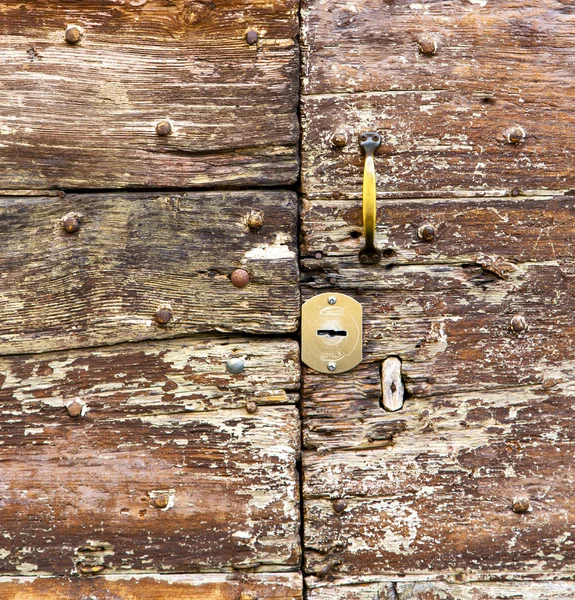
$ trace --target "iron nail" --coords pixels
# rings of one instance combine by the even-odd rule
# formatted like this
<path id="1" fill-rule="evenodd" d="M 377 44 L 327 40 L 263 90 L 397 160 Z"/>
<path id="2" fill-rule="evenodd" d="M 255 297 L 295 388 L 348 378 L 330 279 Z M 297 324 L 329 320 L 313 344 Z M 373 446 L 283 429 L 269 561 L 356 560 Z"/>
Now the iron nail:
<path id="1" fill-rule="evenodd" d="M 160 509 L 164 509 L 168 507 L 169 503 L 169 499 L 167 495 L 163 494 L 156 495 L 153 501 L 155 507 Z"/>
<path id="2" fill-rule="evenodd" d="M 525 139 L 526 135 L 525 130 L 519 126 L 515 126 L 508 131 L 506 135 L 508 143 L 513 144 L 519 144 Z"/>
<path id="3" fill-rule="evenodd" d="M 227 371 L 231 374 L 238 374 L 243 372 L 245 368 L 245 363 L 243 359 L 239 358 L 232 358 L 227 361 L 226 366 Z"/>
<path id="4" fill-rule="evenodd" d="M 170 122 L 166 120 L 165 120 L 158 122 L 156 126 L 156 131 L 157 135 L 162 137 L 170 135 L 172 132 L 172 126 Z"/>
<path id="5" fill-rule="evenodd" d="M 516 513 L 520 514 L 528 512 L 530 508 L 530 499 L 524 496 L 514 498 L 512 506 L 512 510 Z"/>
<path id="6" fill-rule="evenodd" d="M 263 214 L 260 210 L 255 210 L 250 213 L 247 220 L 248 227 L 252 230 L 258 230 L 263 224 Z"/>
<path id="7" fill-rule="evenodd" d="M 78 401 L 79 400 L 75 400 L 66 406 L 68 413 L 70 416 L 75 418 L 79 416 L 81 416 L 83 410 L 84 404 Z"/>
<path id="8" fill-rule="evenodd" d="M 437 44 L 436 40 L 432 37 L 428 35 L 422 35 L 417 42 L 419 49 L 422 54 L 430 56 L 435 54 L 437 50 Z"/>
<path id="9" fill-rule="evenodd" d="M 157 310 L 155 317 L 156 323 L 160 325 L 166 325 L 172 318 L 172 313 L 170 309 L 166 308 L 161 308 Z"/>
<path id="10" fill-rule="evenodd" d="M 333 507 L 334 511 L 338 514 L 342 513 L 346 508 L 347 507 L 347 503 L 345 499 L 341 498 L 336 500 L 333 503 Z"/>
<path id="11" fill-rule="evenodd" d="M 258 41 L 258 32 L 254 30 L 251 30 L 247 32 L 246 36 L 246 40 L 248 44 L 249 45 L 253 45 L 257 43 Z"/>
<path id="12" fill-rule="evenodd" d="M 73 233 L 77 232 L 80 226 L 79 220 L 76 216 L 72 215 L 67 215 L 69 216 L 64 217 L 62 221 L 62 225 L 64 229 L 67 233 Z"/>
<path id="13" fill-rule="evenodd" d="M 253 414 L 256 412 L 258 407 L 257 406 L 256 402 L 250 401 L 246 403 L 246 409 L 248 413 Z"/>
<path id="14" fill-rule="evenodd" d="M 422 241 L 429 242 L 433 241 L 435 237 L 435 229 L 433 225 L 429 223 L 425 223 L 418 228 L 418 236 Z"/>
<path id="15" fill-rule="evenodd" d="M 248 283 L 250 279 L 249 273 L 243 269 L 237 269 L 232 272 L 231 277 L 231 281 L 233 285 L 239 288 L 245 287 Z"/>
<path id="16" fill-rule="evenodd" d="M 73 45 L 78 44 L 81 40 L 83 36 L 83 29 L 76 25 L 69 25 L 65 31 L 65 39 L 68 44 Z"/>
<path id="17" fill-rule="evenodd" d="M 515 333 L 520 333 L 526 330 L 527 326 L 526 319 L 521 315 L 516 315 L 511 318 L 510 324 L 510 329 Z"/>
<path id="18" fill-rule="evenodd" d="M 335 147 L 340 148 L 344 147 L 347 143 L 347 135 L 344 131 L 340 131 L 334 133 L 331 138 L 331 144 Z"/>

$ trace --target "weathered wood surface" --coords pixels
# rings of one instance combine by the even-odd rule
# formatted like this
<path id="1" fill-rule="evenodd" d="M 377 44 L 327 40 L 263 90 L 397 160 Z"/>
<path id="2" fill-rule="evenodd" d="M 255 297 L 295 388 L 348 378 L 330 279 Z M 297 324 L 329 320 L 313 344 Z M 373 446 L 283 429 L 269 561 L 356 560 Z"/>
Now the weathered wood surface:
<path id="1" fill-rule="evenodd" d="M 225 338 L 219 336 L 178 341 L 120 345 L 107 348 L 6 357 L 0 358 L 0 414 L 9 419 L 17 414 L 39 420 L 38 426 L 61 425 L 65 407 L 75 400 L 85 405 L 85 419 L 97 421 L 101 419 L 191 411 L 196 412 L 232 408 L 245 408 L 249 401 L 258 405 L 291 404 L 295 401 L 290 393 L 299 390 L 300 382 L 299 350 L 296 340 Z M 246 366 L 242 373 L 230 374 L 226 367 L 228 360 L 240 358 Z"/>
<path id="2" fill-rule="evenodd" d="M 362 304 L 364 317 L 364 363 L 337 378 L 304 369 L 302 400 L 304 455 L 303 459 L 306 570 L 324 579 L 335 575 L 472 572 L 570 573 L 575 562 L 571 546 L 574 440 L 573 413 L 574 332 L 573 197 L 385 201 L 379 209 L 377 242 L 384 252 L 381 265 L 367 268 L 359 264 L 361 203 L 355 200 L 322 200 L 304 204 L 302 227 L 303 298 L 332 289 L 349 293 Z M 390 356 L 401 358 L 406 397 L 402 410 L 390 414 L 382 406 L 381 363 Z M 420 239 L 423 225 L 431 225 L 435 233 L 429 241 Z M 527 498 L 529 505 L 524 515 L 518 511 Z"/>
<path id="3" fill-rule="evenodd" d="M 361 131 L 379 130 L 384 138 L 376 161 L 380 191 L 488 189 L 570 189 L 575 183 L 570 135 L 575 87 L 569 70 L 564 67 L 575 60 L 571 37 L 575 21 L 573 10 L 560 0 L 480 2 L 434 0 L 423 3 L 364 0 L 357 2 L 304 0 L 302 14 L 303 85 L 302 112 L 302 183 L 305 194 L 361 193 L 362 157 L 356 138 Z M 524 131 L 525 138 L 509 144 L 509 133 L 518 127 Z M 333 147 L 331 140 L 334 133 L 344 134 L 345 147 Z M 434 46 L 438 47 L 433 55 L 421 51 Z"/>
<path id="4" fill-rule="evenodd" d="M 130 345 L 98 350 L 3 358 L 1 364 L 3 383 L 0 392 L 2 465 L 0 517 L 3 535 L 0 547 L 0 572 L 33 575 L 46 573 L 64 575 L 122 571 L 175 572 L 232 569 L 294 569 L 299 563 L 299 485 L 296 462 L 299 458 L 299 416 L 290 390 L 297 389 L 297 347 L 291 340 L 214 340 L 210 349 L 207 340 Z M 247 367 L 243 373 L 232 376 L 225 371 L 228 356 L 243 356 Z M 84 407 L 81 415 L 74 418 L 63 408 L 76 398 Z"/>
<path id="5" fill-rule="evenodd" d="M 254 333 L 283 333 L 297 330 L 300 309 L 296 239 L 297 197 L 293 192 L 214 192 L 171 194 L 133 194 L 69 195 L 64 198 L 0 198 L 2 249 L 0 253 L 0 296 L 1 302 L 0 353 L 6 354 L 52 350 L 176 336 L 207 331 L 236 331 Z M 251 281 L 243 288 L 234 287 L 229 276 L 238 268 L 247 270 Z M 72 213 L 78 216 L 80 229 L 71 235 L 62 228 L 61 218 Z M 263 213 L 263 225 L 257 230 L 249 229 L 247 221 L 253 210 Z M 174 317 L 164 326 L 156 322 L 156 311 L 167 306 Z"/>
<path id="6" fill-rule="evenodd" d="M 411 397 L 399 413 L 387 413 L 379 406 L 378 397 L 368 393 L 373 381 L 357 376 L 357 388 L 368 388 L 366 398 L 357 393 L 346 403 L 338 395 L 315 411 L 312 399 L 304 399 L 311 418 L 304 418 L 304 429 L 324 438 L 322 447 L 303 453 L 306 571 L 324 577 L 329 574 L 419 574 L 461 571 L 475 572 L 572 573 L 575 557 L 570 539 L 573 532 L 573 502 L 575 439 L 573 400 L 575 391 L 572 383 L 550 391 L 542 387 L 523 388 L 425 398 Z"/>
<path id="7" fill-rule="evenodd" d="M 165 600 L 169 598 L 175 600 L 254 600 L 261 597 L 273 600 L 302 600 L 302 582 L 300 573 L 286 573 L 284 574 L 227 574 L 128 576 L 112 576 L 88 578 L 40 578 L 36 577 L 16 578 L 0 578 L 0 590 L 3 600 L 135 600 Z"/>
<path id="8" fill-rule="evenodd" d="M 298 138 L 297 105 L 298 95 L 297 0 L 226 0 L 218 2 L 145 0 L 39 1 L 27 6 L 16 0 L 9 0 L 0 7 L 0 63 L 0 189 L 50 188 L 83 189 L 134 187 L 154 188 L 292 184 L 298 173 Z M 65 28 L 72 23 L 84 29 L 84 37 L 77 46 L 65 43 Z M 155 125 L 165 119 L 172 123 L 172 135 L 158 137 Z M 245 36 L 250 29 L 259 33 L 258 42 L 249 46 Z"/>
<path id="9" fill-rule="evenodd" d="M 411 583 L 386 581 L 378 583 L 367 582 L 362 584 L 350 585 L 342 585 L 330 584 L 311 589 L 308 593 L 308 600 L 383 600 L 571 600 L 575 595 L 575 585 L 571 582 L 527 582 L 483 583 L 451 584 L 439 582 L 417 582 Z"/>
<path id="10" fill-rule="evenodd" d="M 392 354 L 400 358 L 408 394 L 427 395 L 566 381 L 572 379 L 574 342 L 572 313 L 575 309 L 573 255 L 575 232 L 572 225 L 575 203 L 572 197 L 549 198 L 415 201 L 389 202 L 379 210 L 377 242 L 385 254 L 380 266 L 364 268 L 357 258 L 363 239 L 353 236 L 362 207 L 357 202 L 327 201 L 303 208 L 303 299 L 335 288 L 351 295 L 362 304 L 364 313 L 364 360 L 383 360 Z M 432 223 L 437 233 L 433 242 L 423 242 L 416 233 L 423 222 Z M 354 386 L 354 372 L 338 377 L 339 386 Z M 326 380 L 310 374 L 309 385 L 317 380 L 317 394 Z M 325 395 L 335 392 L 326 386 Z"/>

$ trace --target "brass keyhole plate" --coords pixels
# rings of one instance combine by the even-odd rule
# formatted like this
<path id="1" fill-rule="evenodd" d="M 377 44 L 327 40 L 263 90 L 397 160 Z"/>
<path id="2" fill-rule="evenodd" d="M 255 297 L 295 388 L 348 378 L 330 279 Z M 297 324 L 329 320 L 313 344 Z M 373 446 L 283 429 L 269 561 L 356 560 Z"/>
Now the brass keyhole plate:
<path id="1" fill-rule="evenodd" d="M 350 370 L 362 361 L 362 305 L 349 296 L 339 293 L 325 293 L 316 296 L 307 301 L 302 308 L 302 361 L 308 366 L 318 372 L 336 374 Z"/>

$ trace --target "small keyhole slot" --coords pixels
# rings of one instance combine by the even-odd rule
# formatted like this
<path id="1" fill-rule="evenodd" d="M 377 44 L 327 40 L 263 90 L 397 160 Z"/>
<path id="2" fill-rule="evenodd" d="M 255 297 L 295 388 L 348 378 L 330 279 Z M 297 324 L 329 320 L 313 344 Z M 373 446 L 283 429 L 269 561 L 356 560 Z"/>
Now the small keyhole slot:
<path id="1" fill-rule="evenodd" d="M 343 330 L 335 330 L 331 329 L 329 330 L 317 330 L 317 334 L 318 336 L 339 337 L 347 337 L 347 331 Z"/>

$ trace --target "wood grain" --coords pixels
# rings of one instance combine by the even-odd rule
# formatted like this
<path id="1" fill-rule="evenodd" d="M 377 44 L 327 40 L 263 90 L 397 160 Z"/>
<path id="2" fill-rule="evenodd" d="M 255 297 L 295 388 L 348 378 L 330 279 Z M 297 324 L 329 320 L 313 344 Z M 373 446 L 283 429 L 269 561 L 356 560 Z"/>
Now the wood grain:
<path id="1" fill-rule="evenodd" d="M 292 393 L 300 387 L 299 349 L 296 341 L 290 340 L 211 336 L 192 339 L 121 345 L 98 349 L 49 353 L 38 355 L 19 355 L 0 358 L 0 414 L 7 418 L 18 413 L 23 419 L 26 415 L 39 420 L 33 426 L 61 425 L 66 405 L 75 400 L 85 405 L 84 418 L 90 422 L 102 419 L 173 413 L 186 411 L 197 412 L 244 408 L 249 401 L 259 406 L 294 403 Z M 225 366 L 228 360 L 239 358 L 244 361 L 245 369 L 242 373 L 230 374 Z"/>
<path id="2" fill-rule="evenodd" d="M 426 398 L 412 397 L 399 413 L 387 413 L 370 398 L 364 401 L 358 394 L 348 404 L 334 401 L 325 407 L 322 421 L 316 412 L 310 421 L 304 419 L 304 430 L 315 429 L 314 436 L 324 435 L 323 446 L 304 454 L 305 541 L 307 572 L 325 576 L 329 572 L 354 575 L 375 574 L 474 572 L 571 573 L 575 558 L 570 540 L 573 528 L 572 492 L 575 482 L 572 465 L 575 456 L 573 399 L 575 391 L 571 382 L 551 391 L 541 387 L 503 389 L 489 393 L 474 393 Z M 527 511 L 521 514 L 516 507 L 520 498 L 527 500 Z M 344 498 L 345 510 L 336 512 L 334 501 Z"/>
<path id="3" fill-rule="evenodd" d="M 571 582 L 540 581 L 536 582 L 469 583 L 462 584 L 424 581 L 411 583 L 384 581 L 377 583 L 367 581 L 360 584 L 324 584 L 310 590 L 308 594 L 308 600 L 372 600 L 376 598 L 383 600 L 541 600 L 570 600 L 575 593 L 575 585 Z"/>
<path id="4" fill-rule="evenodd" d="M 361 192 L 362 158 L 356 136 L 362 131 L 379 130 L 384 138 L 376 164 L 381 191 L 409 191 L 511 189 L 518 186 L 526 190 L 545 189 L 564 190 L 574 186 L 575 178 L 569 135 L 573 119 L 571 109 L 575 88 L 565 65 L 573 63 L 573 48 L 570 40 L 575 16 L 562 0 L 523 2 L 508 0 L 496 3 L 433 0 L 423 3 L 362 0 L 351 5 L 343 0 L 326 3 L 319 0 L 305 0 L 302 9 L 303 94 L 302 103 L 302 186 L 307 195 Z M 527 134 L 518 144 L 509 144 L 509 133 L 519 126 Z M 331 136 L 339 132 L 348 138 L 344 148 L 332 146 Z M 438 48 L 431 56 L 421 51 L 427 37 Z"/>
<path id="5" fill-rule="evenodd" d="M 142 576 L 133 575 L 86 578 L 33 578 L 29 577 L 9 578 L 0 578 L 0 592 L 4 600 L 77 600 L 81 598 L 95 598 L 101 600 L 162 600 L 169 598 L 176 600 L 248 600 L 263 596 L 272 600 L 302 600 L 302 582 L 300 573 L 287 573 L 285 574 L 230 574 L 164 575 Z"/>
<path id="6" fill-rule="evenodd" d="M 572 572 L 575 556 L 571 550 L 573 469 L 573 359 L 575 332 L 572 321 L 575 282 L 573 264 L 573 204 L 572 196 L 385 201 L 380 204 L 377 241 L 383 252 L 382 264 L 370 268 L 359 264 L 361 203 L 355 199 L 306 199 L 302 213 L 303 299 L 331 289 L 348 293 L 362 304 L 364 317 L 364 363 L 336 378 L 304 368 L 302 389 L 304 496 L 306 571 L 323 580 L 339 576 L 408 574 L 422 576 L 464 571 L 470 574 L 517 572 L 530 576 Z M 403 409 L 391 414 L 382 407 L 381 363 L 390 356 L 400 357 L 406 394 Z M 426 242 L 419 235 L 423 225 L 430 225 L 434 234 Z M 528 512 L 518 513 L 526 500 Z"/>
<path id="7" fill-rule="evenodd" d="M 397 356 L 401 359 L 407 393 L 425 396 L 535 384 L 570 380 L 573 367 L 571 359 L 575 334 L 570 314 L 574 310 L 573 217 L 575 206 L 571 197 L 548 198 L 411 201 L 384 204 L 379 214 L 378 243 L 385 255 L 380 266 L 365 268 L 357 261 L 362 239 L 350 235 L 357 230 L 357 216 L 360 206 L 354 201 L 326 201 L 303 207 L 303 298 L 333 289 L 350 294 L 362 304 L 364 317 L 364 358 L 367 362 Z M 423 242 L 416 233 L 423 222 L 432 223 L 437 233 L 434 242 Z M 326 381 L 318 375 L 310 375 L 307 383 L 318 395 Z M 337 379 L 341 387 L 355 389 L 354 371 Z M 525 330 L 513 330 L 516 318 L 523 319 Z"/>
<path id="8" fill-rule="evenodd" d="M 0 61 L 4 65 L 0 78 L 0 188 L 20 189 L 37 188 L 92 189 L 286 185 L 296 181 L 298 169 L 298 132 L 297 112 L 298 91 L 297 2 L 293 0 L 226 0 L 215 3 L 198 0 L 148 1 L 105 0 L 37 1 L 33 7 L 11 0 L 0 7 Z M 69 23 L 82 27 L 84 36 L 78 45 L 66 44 L 64 33 Z M 171 136 L 158 137 L 155 124 L 168 119 L 174 126 Z M 260 34 L 256 44 L 248 45 L 245 34 L 252 29 Z"/>
<path id="9" fill-rule="evenodd" d="M 64 198 L 0 198 L 3 248 L 0 252 L 1 321 L 0 330 L 0 353 L 11 354 L 179 336 L 192 333 L 215 331 L 262 333 L 282 333 L 296 331 L 299 318 L 298 266 L 296 253 L 297 197 L 291 192 L 218 192 L 170 194 L 103 194 L 69 195 Z M 247 270 L 251 280 L 245 288 L 234 287 L 229 277 L 237 267 Z M 61 219 L 70 213 L 78 217 L 80 229 L 71 235 L 62 228 Z M 249 229 L 247 222 L 251 211 L 262 211 L 264 222 L 259 231 Z M 160 327 L 155 319 L 157 310 L 168 306 L 174 316 L 168 324 Z"/>
<path id="10" fill-rule="evenodd" d="M 0 515 L 4 535 L 0 548 L 1 573 L 83 575 L 105 572 L 192 572 L 200 570 L 296 568 L 299 561 L 299 487 L 296 463 L 299 456 L 299 418 L 290 389 L 297 388 L 297 349 L 294 342 L 277 340 L 220 340 L 184 342 L 134 345 L 87 352 L 72 352 L 2 359 L 1 420 L 2 471 Z M 229 355 L 244 356 L 247 370 L 237 376 L 226 373 L 225 362 Z M 63 407 L 74 399 L 83 403 L 82 414 L 74 418 Z M 256 402 L 256 410 L 246 411 L 246 401 Z"/>

